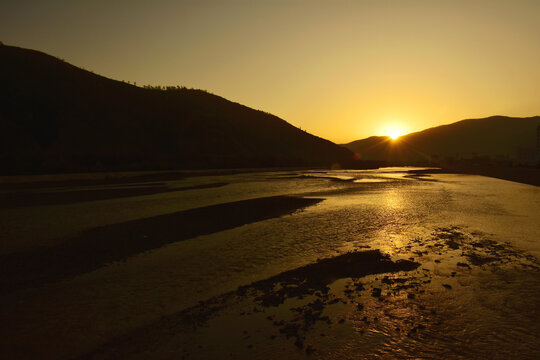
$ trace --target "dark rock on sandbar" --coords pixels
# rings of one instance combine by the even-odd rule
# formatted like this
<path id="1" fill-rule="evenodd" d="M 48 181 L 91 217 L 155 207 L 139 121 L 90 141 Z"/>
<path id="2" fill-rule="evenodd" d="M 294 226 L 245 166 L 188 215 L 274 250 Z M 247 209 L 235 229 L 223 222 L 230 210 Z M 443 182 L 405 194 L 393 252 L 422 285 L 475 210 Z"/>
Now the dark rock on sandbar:
<path id="1" fill-rule="evenodd" d="M 421 264 L 407 260 L 392 261 L 388 255 L 383 254 L 378 250 L 359 252 L 352 252 L 331 258 L 321 260 L 315 263 L 282 273 L 268 279 L 256 282 L 246 287 L 238 288 L 238 294 L 240 295 L 250 288 L 257 289 L 261 293 L 256 299 L 264 306 L 276 306 L 282 303 L 287 298 L 304 296 L 319 291 L 326 294 L 329 290 L 328 285 L 338 279 L 353 277 L 361 277 L 373 274 L 414 270 Z M 276 289 L 276 284 L 282 285 Z"/>

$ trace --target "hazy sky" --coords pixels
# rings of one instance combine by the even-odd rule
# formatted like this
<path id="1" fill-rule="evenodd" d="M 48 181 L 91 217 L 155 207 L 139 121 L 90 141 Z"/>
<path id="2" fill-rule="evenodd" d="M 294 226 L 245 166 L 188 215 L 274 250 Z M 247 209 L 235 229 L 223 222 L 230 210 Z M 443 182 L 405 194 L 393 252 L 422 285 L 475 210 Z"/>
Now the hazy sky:
<path id="1" fill-rule="evenodd" d="M 250 1 L 68 0 L 11 1 L 1 0 L 0 5 L 0 42 L 40 50 L 105 76 L 138 84 L 177 85 L 204 89 L 234 101 L 278 115 L 289 122 L 316 135 L 341 143 L 373 135 L 387 135 L 391 126 L 400 126 L 405 133 L 467 118 L 495 115 L 525 116 L 540 115 L 540 0 L 394 1 Z"/>

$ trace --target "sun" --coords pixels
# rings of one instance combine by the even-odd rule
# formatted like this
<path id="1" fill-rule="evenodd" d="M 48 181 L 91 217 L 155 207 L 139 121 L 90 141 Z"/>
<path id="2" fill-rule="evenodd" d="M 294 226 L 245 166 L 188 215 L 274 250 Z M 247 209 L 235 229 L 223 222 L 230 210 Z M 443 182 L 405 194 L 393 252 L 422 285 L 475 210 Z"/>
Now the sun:
<path id="1" fill-rule="evenodd" d="M 384 133 L 393 140 L 395 140 L 397 139 L 401 136 L 405 134 L 405 131 L 404 131 L 402 126 L 397 125 L 387 126 Z"/>
<path id="2" fill-rule="evenodd" d="M 396 122 L 392 121 L 382 124 L 381 125 L 380 130 L 380 134 L 381 134 L 388 137 L 392 140 L 396 140 L 407 133 L 406 128 L 406 126 L 401 122 Z"/>
<path id="3" fill-rule="evenodd" d="M 392 140 L 396 140 L 398 138 L 403 134 L 397 130 L 391 130 L 388 134 L 388 135 Z"/>

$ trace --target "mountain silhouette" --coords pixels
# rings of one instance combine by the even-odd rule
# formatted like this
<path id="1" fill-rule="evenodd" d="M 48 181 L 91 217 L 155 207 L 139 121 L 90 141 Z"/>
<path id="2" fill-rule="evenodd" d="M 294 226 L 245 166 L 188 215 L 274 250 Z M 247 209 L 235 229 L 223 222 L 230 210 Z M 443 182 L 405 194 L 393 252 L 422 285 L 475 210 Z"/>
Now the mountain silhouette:
<path id="1" fill-rule="evenodd" d="M 494 116 L 486 118 L 463 120 L 452 124 L 435 127 L 402 136 L 396 140 L 383 136 L 375 136 L 342 145 L 357 154 L 361 159 L 385 161 L 389 164 L 402 165 L 437 165 L 450 162 L 488 163 L 503 165 L 536 165 L 540 154 L 538 151 L 537 138 L 540 126 L 540 116 L 524 118 L 517 118 L 501 116 Z"/>
<path id="2" fill-rule="evenodd" d="M 35 173 L 173 169 L 269 167 L 351 165 L 353 154 L 348 150 L 329 141 L 312 135 L 295 127 L 276 116 L 241 105 L 204 91 L 177 87 L 159 88 L 143 88 L 103 77 L 77 67 L 42 52 L 0 44 L 0 151 L 1 175 Z"/>

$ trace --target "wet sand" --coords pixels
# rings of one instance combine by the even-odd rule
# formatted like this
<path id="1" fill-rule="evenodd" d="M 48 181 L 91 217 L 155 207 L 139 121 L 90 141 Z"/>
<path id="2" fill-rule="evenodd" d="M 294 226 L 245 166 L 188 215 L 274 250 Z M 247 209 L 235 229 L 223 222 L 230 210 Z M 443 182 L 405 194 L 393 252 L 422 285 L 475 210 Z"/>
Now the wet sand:
<path id="1" fill-rule="evenodd" d="M 163 343 L 171 340 L 176 331 L 204 326 L 207 322 L 234 301 L 249 299 L 253 304 L 253 312 L 263 312 L 262 308 L 279 307 L 287 300 L 315 296 L 316 300 L 301 307 L 288 310 L 299 314 L 291 321 L 273 321 L 273 325 L 288 339 L 294 337 L 296 347 L 304 348 L 305 333 L 309 331 L 317 321 L 333 324 L 328 316 L 321 316 L 326 307 L 339 301 L 331 295 L 329 285 L 340 279 L 353 277 L 357 278 L 373 274 L 407 272 L 415 269 L 421 264 L 406 260 L 393 261 L 386 255 L 377 250 L 354 252 L 320 260 L 315 263 L 279 274 L 270 278 L 240 287 L 234 292 L 203 302 L 199 305 L 163 319 L 148 327 L 114 340 L 80 359 L 107 358 L 130 358 L 148 350 L 145 346 L 151 347 L 157 345 L 153 342 Z M 190 354 L 185 353 L 169 354 L 183 359 Z M 363 290 L 363 286 L 357 283 L 356 290 Z M 305 349 L 309 353 L 314 350 L 311 346 Z M 239 316 L 251 315 L 243 311 Z M 273 315 L 266 320 L 274 320 Z"/>
<path id="2" fill-rule="evenodd" d="M 490 240 L 487 234 L 469 233 L 456 226 L 435 228 L 429 238 L 414 238 L 400 250 L 401 256 L 411 256 L 413 260 L 400 259 L 394 260 L 377 250 L 353 252 L 322 260 L 239 288 L 235 291 L 205 301 L 196 306 L 163 318 L 152 324 L 115 339 L 79 359 L 198 359 L 231 358 L 235 359 L 270 358 L 274 355 L 289 359 L 315 358 L 320 359 L 341 358 L 339 347 L 355 342 L 364 358 L 476 358 L 489 355 L 493 358 L 505 358 L 511 354 L 478 346 L 459 348 L 461 342 L 465 341 L 469 334 L 448 334 L 446 348 L 437 348 L 436 352 L 427 347 L 422 352 L 396 353 L 379 348 L 378 336 L 390 337 L 401 345 L 434 336 L 434 343 L 442 335 L 445 322 L 452 322 L 452 317 L 436 302 L 468 285 L 472 274 L 486 274 L 512 268 L 540 275 L 540 265 L 536 258 L 505 244 Z M 520 356 L 533 359 L 540 349 L 520 349 Z M 524 324 L 529 330 L 540 329 L 540 324 Z M 477 335 L 494 329 L 478 328 Z"/>
<path id="3" fill-rule="evenodd" d="M 10 208 L 34 206 L 59 205 L 90 201 L 95 201 L 127 197 L 151 195 L 163 193 L 193 190 L 198 189 L 206 189 L 225 186 L 227 183 L 212 183 L 199 185 L 171 188 L 162 183 L 157 183 L 153 184 L 145 183 L 129 187 L 125 184 L 120 188 L 91 189 L 69 190 L 48 190 L 45 188 L 37 188 L 34 186 L 24 191 L 5 191 L 0 196 L 0 208 Z"/>
<path id="4" fill-rule="evenodd" d="M 108 185 L 123 185 L 137 183 L 160 182 L 179 180 L 196 177 L 222 176 L 271 171 L 302 170 L 308 170 L 313 168 L 264 168 L 256 169 L 244 168 L 240 169 L 188 170 L 164 171 L 150 171 L 138 172 L 134 171 L 118 172 L 73 173 L 40 175 L 0 176 L 0 189 L 11 191 L 30 188 L 64 187 L 77 186 Z"/>
<path id="5" fill-rule="evenodd" d="M 133 255 L 157 248 L 167 244 L 221 231 L 250 223 L 290 214 L 300 209 L 320 202 L 322 199 L 285 196 L 259 198 L 198 208 L 95 228 L 84 232 L 77 237 L 66 239 L 58 245 L 23 252 L 0 255 L 2 271 L 0 278 L 0 295 L 16 289 L 32 286 L 38 286 L 47 282 L 56 281 L 94 270 L 108 263 L 121 260 Z"/>

